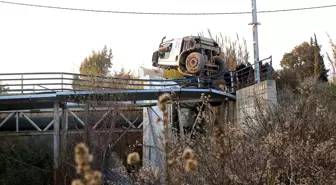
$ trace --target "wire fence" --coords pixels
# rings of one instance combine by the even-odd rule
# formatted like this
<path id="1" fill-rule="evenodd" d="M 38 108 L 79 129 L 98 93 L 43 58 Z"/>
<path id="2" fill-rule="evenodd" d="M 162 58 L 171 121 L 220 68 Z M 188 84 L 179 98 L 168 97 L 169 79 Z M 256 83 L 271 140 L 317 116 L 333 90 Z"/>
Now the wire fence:
<path id="1" fill-rule="evenodd" d="M 61 91 L 99 91 L 119 89 L 130 89 L 167 88 L 186 88 L 190 87 L 197 88 L 212 88 L 225 90 L 232 92 L 256 83 L 254 78 L 255 64 L 241 64 L 237 66 L 237 70 L 234 71 L 207 76 L 169 79 L 141 79 L 121 78 L 98 76 L 93 76 L 82 74 L 58 72 L 19 73 L 0 73 L 0 82 L 2 83 L 0 87 L 0 95 L 34 94 L 41 93 L 49 93 Z M 270 57 L 260 61 L 260 81 L 271 79 L 272 67 L 272 58 Z M 267 60 L 271 62 L 263 62 Z"/>

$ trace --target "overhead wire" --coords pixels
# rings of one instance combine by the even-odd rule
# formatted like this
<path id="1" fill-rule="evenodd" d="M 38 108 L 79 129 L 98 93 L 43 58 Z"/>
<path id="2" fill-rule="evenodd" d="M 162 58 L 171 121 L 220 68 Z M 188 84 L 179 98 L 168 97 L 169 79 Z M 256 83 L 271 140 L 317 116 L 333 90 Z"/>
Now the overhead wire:
<path id="1" fill-rule="evenodd" d="M 0 3 L 7 4 L 25 6 L 35 7 L 42 8 L 58 9 L 62 10 L 79 11 L 89 12 L 102 13 L 124 14 L 132 14 L 153 15 L 193 15 L 191 16 L 198 15 L 237 15 L 248 14 L 253 13 L 250 11 L 230 12 L 213 12 L 195 13 L 197 12 L 191 13 L 187 13 L 179 12 L 181 13 L 165 12 L 145 12 L 125 11 L 104 10 L 94 9 L 73 8 L 67 7 L 52 6 L 46 5 L 41 5 L 24 3 L 5 1 L 0 1 Z M 336 3 L 335 5 L 311 6 L 313 7 L 292 8 L 290 9 L 281 9 L 269 10 L 259 11 L 256 13 L 272 13 L 281 12 L 298 11 L 307 10 L 318 9 L 336 7 Z"/>

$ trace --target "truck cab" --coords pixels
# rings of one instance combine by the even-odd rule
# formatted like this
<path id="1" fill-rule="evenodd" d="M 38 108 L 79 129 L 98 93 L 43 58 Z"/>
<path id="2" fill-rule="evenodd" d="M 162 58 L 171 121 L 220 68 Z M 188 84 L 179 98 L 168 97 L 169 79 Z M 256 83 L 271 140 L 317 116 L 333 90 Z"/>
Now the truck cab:
<path id="1" fill-rule="evenodd" d="M 212 39 L 199 36 L 186 36 L 181 38 L 174 38 L 169 40 L 165 40 L 165 36 L 161 41 L 158 50 L 153 53 L 152 58 L 152 66 L 161 68 L 166 69 L 174 69 L 179 71 L 182 75 L 187 76 L 212 75 L 210 74 L 221 73 L 226 70 L 226 64 L 221 57 L 221 49 L 216 41 Z"/>
<path id="2" fill-rule="evenodd" d="M 159 49 L 153 53 L 153 59 L 152 57 L 153 66 L 157 67 L 168 68 L 175 68 L 178 66 L 179 56 L 182 51 L 183 38 L 176 38 L 168 40 L 167 40 L 163 42 L 159 45 Z M 162 42 L 164 40 L 163 38 Z"/>

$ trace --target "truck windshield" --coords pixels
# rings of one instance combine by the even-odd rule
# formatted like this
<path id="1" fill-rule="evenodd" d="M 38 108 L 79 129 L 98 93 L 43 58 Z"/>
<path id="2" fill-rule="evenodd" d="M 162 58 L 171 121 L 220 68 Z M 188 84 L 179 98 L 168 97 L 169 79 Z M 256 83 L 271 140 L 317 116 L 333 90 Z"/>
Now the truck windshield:
<path id="1" fill-rule="evenodd" d="M 172 48 L 172 43 L 164 43 L 160 45 L 159 52 L 159 56 L 161 59 L 165 59 L 169 58 L 170 53 Z"/>

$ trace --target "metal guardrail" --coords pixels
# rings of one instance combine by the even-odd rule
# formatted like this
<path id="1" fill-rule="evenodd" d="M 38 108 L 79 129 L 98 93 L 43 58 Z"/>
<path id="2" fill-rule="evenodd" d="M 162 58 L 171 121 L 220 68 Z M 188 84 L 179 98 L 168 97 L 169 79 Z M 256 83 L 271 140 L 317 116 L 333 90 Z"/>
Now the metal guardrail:
<path id="1" fill-rule="evenodd" d="M 105 90 L 122 89 L 142 89 L 147 86 L 154 87 L 152 88 L 158 87 L 197 86 L 202 83 L 208 83 L 205 78 L 200 83 L 200 79 L 193 78 L 158 80 L 118 78 L 97 76 L 93 76 L 73 73 L 51 72 L 40 72 L 38 73 L 4 73 L 0 74 L 0 80 L 2 88 L 0 90 L 0 94 L 12 94 L 41 93 L 61 91 Z"/>
<path id="2" fill-rule="evenodd" d="M 249 86 L 250 86 L 256 83 L 255 77 L 255 73 L 254 69 L 256 63 L 253 63 L 249 65 L 239 65 L 237 69 L 233 74 L 235 80 L 234 81 L 236 90 Z M 260 81 L 270 80 L 273 79 L 272 57 L 272 56 L 268 57 L 259 61 Z M 269 62 L 265 61 L 269 60 Z"/>
<path id="3" fill-rule="evenodd" d="M 224 80 L 228 89 L 229 88 L 233 92 L 241 88 L 254 84 L 254 65 L 239 65 L 236 71 L 228 72 L 224 74 L 218 74 L 205 77 L 193 77 L 173 79 L 141 79 L 119 78 L 99 76 L 93 76 L 82 74 L 59 72 L 48 72 L 26 73 L 0 73 L 0 95 L 35 94 L 62 91 L 104 90 L 123 89 L 142 89 L 147 86 L 154 88 L 159 87 L 169 88 L 172 87 L 184 87 L 189 86 L 200 87 L 201 84 L 203 88 L 207 87 L 212 88 L 217 85 L 212 84 L 214 80 Z M 271 61 L 262 65 L 260 71 L 260 77 L 261 81 L 271 79 L 272 67 L 272 63 L 271 57 L 269 57 L 259 62 L 270 59 Z"/>

